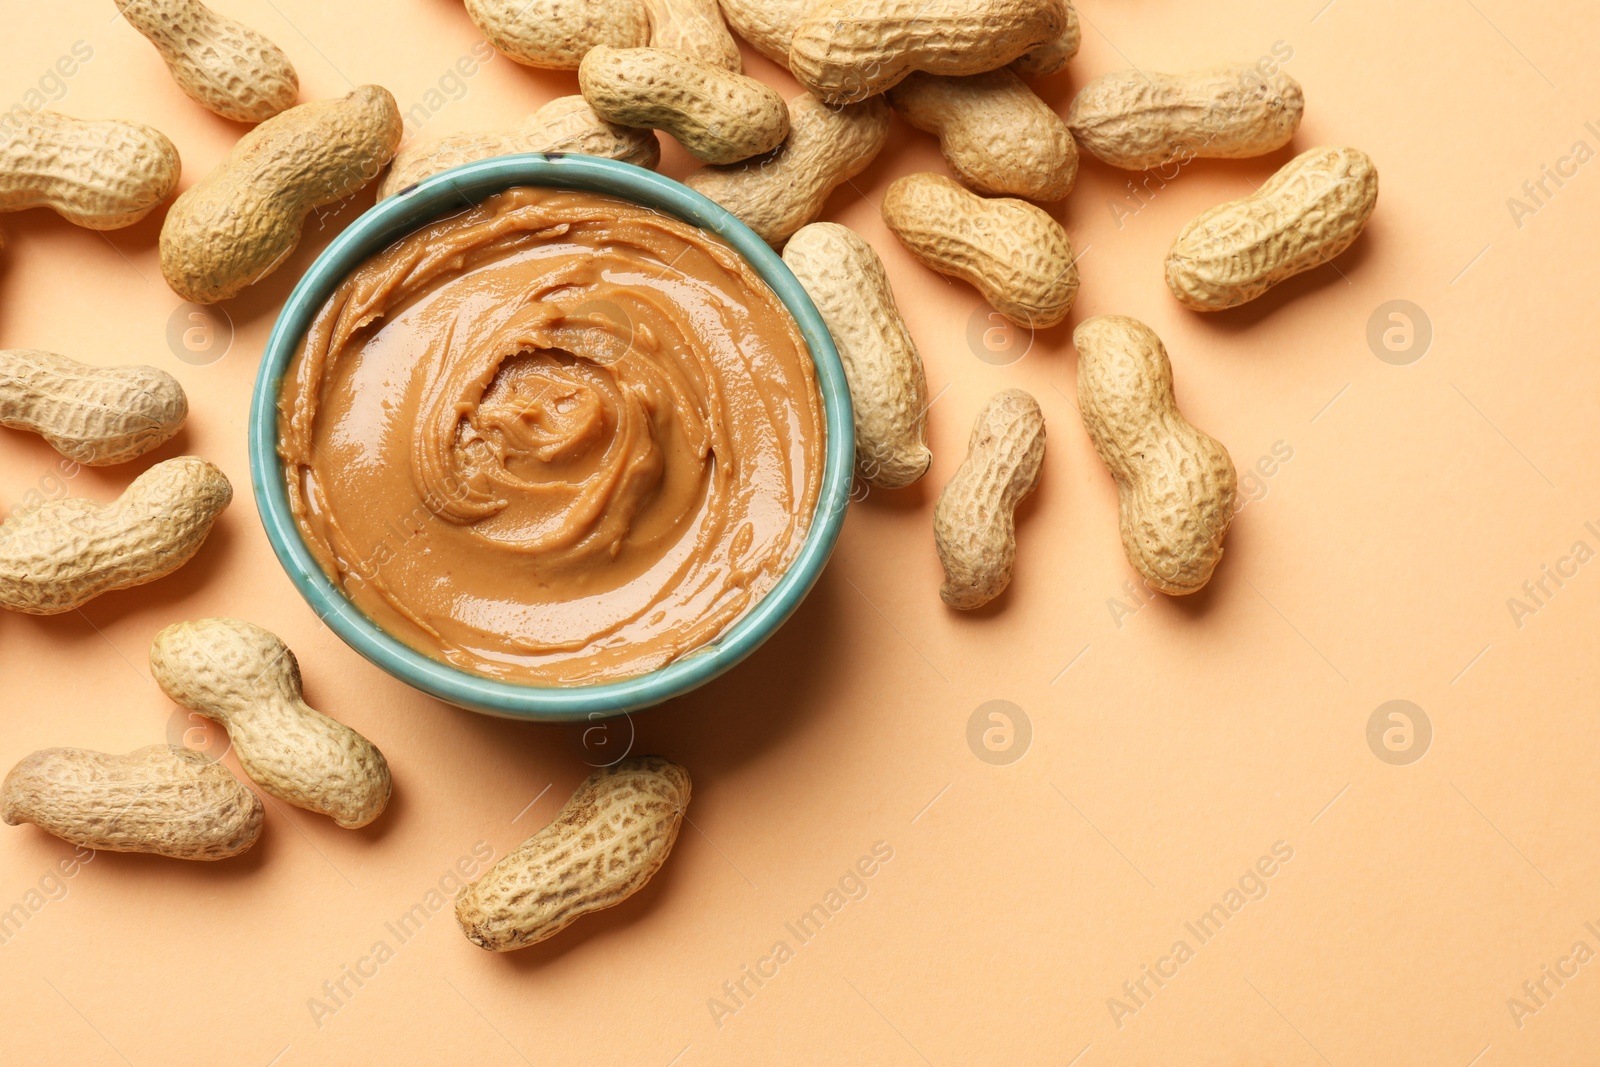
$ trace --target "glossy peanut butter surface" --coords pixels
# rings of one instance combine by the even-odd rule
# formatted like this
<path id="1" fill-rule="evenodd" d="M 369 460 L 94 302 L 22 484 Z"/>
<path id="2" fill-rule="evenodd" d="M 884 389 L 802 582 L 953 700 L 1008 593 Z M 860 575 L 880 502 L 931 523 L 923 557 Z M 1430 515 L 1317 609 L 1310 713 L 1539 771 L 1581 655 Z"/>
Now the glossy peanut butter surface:
<path id="1" fill-rule="evenodd" d="M 776 582 L 801 546 L 817 501 L 823 465 L 824 415 L 811 357 L 786 308 L 737 254 L 708 233 L 655 212 L 593 193 L 518 187 L 412 234 L 358 267 L 323 306 L 285 380 L 280 405 L 280 450 L 295 518 L 324 571 L 380 626 L 427 655 L 486 676 L 540 685 L 618 680 L 659 667 L 714 639 Z"/>

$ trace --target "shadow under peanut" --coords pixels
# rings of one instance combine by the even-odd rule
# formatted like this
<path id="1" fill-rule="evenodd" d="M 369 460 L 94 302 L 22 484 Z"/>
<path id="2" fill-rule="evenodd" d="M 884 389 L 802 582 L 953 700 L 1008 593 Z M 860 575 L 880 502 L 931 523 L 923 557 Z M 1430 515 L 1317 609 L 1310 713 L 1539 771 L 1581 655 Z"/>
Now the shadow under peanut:
<path id="1" fill-rule="evenodd" d="M 853 491 L 856 495 L 850 506 L 897 513 L 917 513 L 936 499 L 940 486 L 930 486 L 931 471 L 910 485 L 895 489 L 887 489 L 868 485 L 858 481 Z"/>
<path id="2" fill-rule="evenodd" d="M 1237 558 L 1230 544 L 1212 577 L 1205 587 L 1194 593 L 1178 596 L 1157 592 L 1158 604 L 1164 603 L 1170 605 L 1169 610 L 1187 618 L 1189 625 L 1193 625 L 1211 614 L 1227 595 L 1219 588 L 1228 583 L 1223 574 L 1225 568 L 1241 570 L 1245 562 Z"/>
<path id="3" fill-rule="evenodd" d="M 9 243 L 14 234 L 19 244 L 53 249 L 70 257 L 102 255 L 115 258 L 119 255 L 128 260 L 157 248 L 161 229 L 175 194 L 153 208 L 143 219 L 131 225 L 107 230 L 96 230 L 69 222 L 51 208 L 39 207 L 13 212 L 0 213 L 0 224 L 4 229 Z"/>
<path id="4" fill-rule="evenodd" d="M 0 212 L 0 231 L 4 234 L 5 246 L 0 252 L 0 262 L 8 269 L 28 271 L 30 263 L 47 258 L 60 262 L 83 263 L 107 262 L 121 265 L 129 271 L 126 280 L 131 292 L 135 283 L 162 284 L 154 253 L 170 199 L 154 209 L 137 224 L 117 229 L 99 231 L 73 224 L 49 208 L 39 207 L 13 212 Z M 12 343 L 17 347 L 45 347 L 19 339 Z"/>
<path id="5" fill-rule="evenodd" d="M 210 889 L 242 883 L 244 894 L 254 894 L 260 887 L 250 883 L 278 855 L 282 838 L 295 832 L 274 818 L 269 807 L 260 838 L 247 852 L 225 859 L 210 861 L 183 860 L 157 854 L 98 850 L 89 861 L 77 860 L 79 868 L 68 882 L 70 895 L 80 884 L 96 878 L 114 879 L 120 893 L 134 898 L 147 888 L 177 902 L 189 887 Z M 0 841 L 21 869 L 59 870 L 58 863 L 73 860 L 80 848 L 28 823 L 16 826 L 0 825 Z"/>

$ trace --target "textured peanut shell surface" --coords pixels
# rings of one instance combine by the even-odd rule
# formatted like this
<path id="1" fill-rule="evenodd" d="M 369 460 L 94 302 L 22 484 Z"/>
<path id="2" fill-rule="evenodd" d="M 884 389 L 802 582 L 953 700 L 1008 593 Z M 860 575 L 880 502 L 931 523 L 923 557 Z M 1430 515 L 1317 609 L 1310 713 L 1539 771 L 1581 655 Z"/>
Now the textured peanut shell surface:
<path id="1" fill-rule="evenodd" d="M 0 211 L 14 211 L 47 206 L 73 224 L 96 230 L 112 230 L 135 224 L 171 195 L 179 179 L 181 166 L 177 149 L 169 139 L 151 127 L 131 122 L 81 120 L 48 110 L 29 112 L 19 109 L 9 112 L 0 127 Z"/>
<path id="2" fill-rule="evenodd" d="M 374 179 L 394 154 L 402 134 L 402 120 L 393 96 L 380 86 L 362 86 L 341 98 L 315 101 L 288 109 L 245 134 L 219 167 L 178 197 L 167 214 L 160 236 L 160 263 L 169 286 L 181 297 L 201 304 L 227 300 L 277 268 L 297 247 L 309 211 L 348 198 Z"/>
<path id="3" fill-rule="evenodd" d="M 730 34 L 716 0 L 643 0 L 650 25 L 649 46 L 687 56 L 733 72 L 742 71 L 742 57 L 737 43 Z"/>
<path id="4" fill-rule="evenodd" d="M 825 0 L 807 13 L 795 30 L 789 58 L 790 70 L 802 85 L 825 101 L 836 103 L 856 101 L 884 92 L 914 70 L 947 75 L 972 75 L 1001 67 L 1042 44 L 1056 40 L 1066 28 L 1067 16 L 1063 0 Z"/>
<path id="5" fill-rule="evenodd" d="M 1081 322 L 1073 336 L 1079 354 L 1078 399 L 1084 425 L 1095 448 L 1115 480 L 1118 489 L 1121 537 L 1127 558 L 1152 588 L 1171 595 L 1189 595 L 1206 586 L 1223 554 L 1223 541 L 1234 515 L 1236 472 L 1228 452 L 1220 443 L 1188 422 L 1175 405 L 1171 363 L 1159 338 L 1145 324 L 1126 316 L 1101 316 Z"/>
<path id="6" fill-rule="evenodd" d="M 869 484 L 886 489 L 901 488 L 923 477 L 932 459 L 927 443 L 927 395 L 923 362 L 896 305 L 883 264 L 866 240 L 850 230 L 831 221 L 805 225 L 788 240 L 782 257 L 816 305 L 838 349 L 850 389 L 854 418 L 857 474 Z"/>
<path id="7" fill-rule="evenodd" d="M 885 144 L 889 129 L 889 107 L 879 98 L 853 105 L 831 106 L 806 93 L 789 100 L 790 134 L 783 144 L 771 153 L 733 165 L 703 168 L 689 175 L 683 182 L 727 209 L 771 245 L 778 248 L 800 227 L 818 218 L 831 191 L 866 168 Z"/>
<path id="8" fill-rule="evenodd" d="M 1002 594 L 1012 579 L 1016 553 L 1014 512 L 1019 503 L 1036 488 L 1040 477 L 1046 442 L 1043 414 L 1033 395 L 1014 387 L 995 394 L 978 414 L 969 441 L 968 456 L 941 493 L 934 512 L 935 545 L 946 576 L 939 594 L 948 606 L 962 610 L 977 609 Z"/>
<path id="9" fill-rule="evenodd" d="M 157 634 L 150 651 L 151 676 L 173 701 L 224 725 L 244 772 L 268 793 L 300 808 L 331 816 L 341 827 L 361 827 L 373 821 L 385 808 L 392 791 L 390 771 L 382 753 L 361 734 L 308 706 L 303 698 L 297 658 L 276 635 L 252 623 L 230 618 L 211 618 L 171 625 Z"/>
<path id="10" fill-rule="evenodd" d="M 635 47 L 649 44 L 650 22 L 641 0 L 466 0 L 467 12 L 491 46 L 520 64 L 546 69 L 577 69 L 584 55 L 596 45 L 605 44 L 617 47 Z"/>
<path id="11" fill-rule="evenodd" d="M 164 443 L 180 429 L 188 413 L 187 397 L 178 381 L 166 372 L 150 366 L 95 367 L 43 350 L 0 349 L 0 425 L 39 433 L 55 450 L 79 463 L 96 467 L 126 462 Z"/>
<path id="12" fill-rule="evenodd" d="M 1066 120 L 1083 149 L 1109 165 L 1137 171 L 1195 158 L 1247 158 L 1267 154 L 1289 143 L 1298 128 L 1304 111 L 1304 96 L 1298 81 L 1280 71 L 1268 77 L 1253 64 L 1237 63 L 1176 75 L 1131 70 L 1104 75 L 1083 86 L 1072 103 Z"/>
<path id="13" fill-rule="evenodd" d="M 178 569 L 200 549 L 216 518 L 232 499 L 232 489 L 226 477 L 213 464 L 194 457 L 181 457 L 156 464 L 133 481 L 117 500 L 103 504 L 72 496 L 21 509 L 0 526 L 0 608 L 44 616 L 69 611 L 106 592 L 149 583 Z"/>
<path id="14" fill-rule="evenodd" d="M 1057 73 L 1065 68 L 1071 58 L 1076 55 L 1081 45 L 1081 28 L 1079 18 L 1072 0 L 1063 0 L 1066 18 L 1065 27 L 1056 38 L 1035 48 L 1012 62 L 1008 68 L 1022 77 L 1039 77 Z"/>
<path id="15" fill-rule="evenodd" d="M 130 25 L 153 43 L 179 87 L 195 101 L 222 117 L 242 122 L 260 122 L 293 105 L 298 93 L 298 77 L 286 54 L 262 34 L 216 12 L 196 0 L 117 0 L 117 6 Z"/>
<path id="16" fill-rule="evenodd" d="M 1377 168 L 1365 153 L 1353 148 L 1318 147 L 1291 160 L 1253 194 L 1206 211 L 1183 229 L 1169 251 L 1164 268 L 1169 289 L 1182 304 L 1197 311 L 1220 311 L 1250 302 L 1286 279 L 1329 262 L 1353 245 L 1376 207 L 1379 186 Z"/>
<path id="17" fill-rule="evenodd" d="M 261 800 L 221 764 L 193 750 L 159 744 L 117 756 L 73 747 L 38 750 L 16 764 L 0 786 L 0 817 L 10 826 L 29 822 L 68 842 L 96 850 L 149 853 L 181 859 L 208 861 L 224 859 L 247 851 L 259 838 L 265 814 Z"/>
<path id="18" fill-rule="evenodd" d="M 1062 321 L 1067 315 L 1078 290 L 1079 280 L 1070 242 L 1063 228 L 1044 210 L 1018 199 L 989 199 L 980 197 L 940 174 L 916 173 L 898 178 L 887 190 L 881 209 L 885 223 L 912 254 L 937 272 L 962 279 L 977 288 L 994 309 L 1012 321 L 1027 327 L 1049 327 Z"/>
<path id="19" fill-rule="evenodd" d="M 789 113 L 781 96 L 763 82 L 686 55 L 657 48 L 619 49 L 601 46 L 589 51 L 578 72 L 583 98 L 601 120 L 622 126 L 660 129 L 672 135 L 691 154 L 705 163 L 728 164 L 770 151 L 783 142 L 789 131 Z"/>
<path id="20" fill-rule="evenodd" d="M 497 863 L 482 879 L 468 886 L 456 900 L 456 919 L 469 940 L 486 950 L 507 951 L 523 948 L 551 937 L 585 914 L 619 904 L 645 885 L 665 861 L 672 848 L 691 795 L 691 783 L 687 770 L 659 756 L 629 758 L 596 772 L 583 782 L 552 822 Z"/>
<path id="21" fill-rule="evenodd" d="M 943 154 L 958 178 L 972 190 L 989 195 L 1053 201 L 1065 198 L 1072 189 L 1078 173 L 1078 149 L 1063 119 L 1010 70 L 1001 69 L 976 75 L 953 77 L 914 72 L 887 93 L 890 103 L 912 126 L 938 136 Z"/>
<path id="22" fill-rule="evenodd" d="M 397 152 L 378 189 L 378 199 L 390 197 L 432 175 L 452 167 L 500 155 L 530 152 L 583 154 L 615 159 L 653 170 L 659 164 L 660 144 L 653 130 L 628 128 L 601 120 L 579 94 L 552 99 L 514 127 L 503 130 L 464 133 L 411 143 Z"/>
<path id="23" fill-rule="evenodd" d="M 735 32 L 764 56 L 787 68 L 792 40 L 797 26 L 816 0 L 720 0 L 720 7 L 726 22 Z"/>

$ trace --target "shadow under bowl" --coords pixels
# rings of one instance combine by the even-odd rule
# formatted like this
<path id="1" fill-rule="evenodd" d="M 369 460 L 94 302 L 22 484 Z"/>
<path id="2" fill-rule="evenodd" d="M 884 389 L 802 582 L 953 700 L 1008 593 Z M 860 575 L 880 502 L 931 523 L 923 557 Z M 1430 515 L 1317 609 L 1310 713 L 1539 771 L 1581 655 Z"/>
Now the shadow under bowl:
<path id="1" fill-rule="evenodd" d="M 790 617 L 818 579 L 838 539 L 846 511 L 853 474 L 853 424 L 848 387 L 839 355 L 815 306 L 776 252 L 728 211 L 680 183 L 627 163 L 579 155 L 521 154 L 470 163 L 435 175 L 365 211 L 326 248 L 294 287 L 274 325 L 260 365 L 251 402 L 248 450 L 254 497 L 270 544 L 295 587 L 323 621 L 358 653 L 399 680 L 450 704 L 493 715 L 536 721 L 582 721 L 625 713 L 676 698 L 726 672 L 754 651 Z M 464 671 L 416 651 L 376 625 L 327 576 L 312 555 L 291 512 L 278 448 L 278 404 L 283 378 L 317 312 L 352 270 L 402 237 L 442 217 L 458 213 L 509 187 L 529 185 L 588 191 L 617 197 L 676 217 L 709 232 L 736 250 L 781 300 L 795 320 L 814 360 L 826 421 L 824 472 L 815 515 L 799 553 L 773 588 L 716 639 L 657 670 L 622 680 L 587 685 L 540 686 L 496 680 Z"/>

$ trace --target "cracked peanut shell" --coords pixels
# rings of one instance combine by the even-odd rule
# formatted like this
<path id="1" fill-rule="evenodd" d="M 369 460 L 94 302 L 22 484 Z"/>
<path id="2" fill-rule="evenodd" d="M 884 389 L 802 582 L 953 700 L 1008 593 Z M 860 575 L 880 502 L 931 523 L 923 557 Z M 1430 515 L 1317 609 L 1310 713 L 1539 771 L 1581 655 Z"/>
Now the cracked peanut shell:
<path id="1" fill-rule="evenodd" d="M 691 794 L 691 780 L 686 769 L 659 756 L 632 757 L 595 772 L 581 784 L 552 822 L 503 858 L 479 880 L 466 887 L 456 901 L 456 919 L 467 938 L 485 950 L 510 952 L 551 938 L 583 915 L 619 904 L 644 886 L 662 865 L 672 849 Z"/>
<path id="2" fill-rule="evenodd" d="M 1235 466 L 1223 445 L 1188 422 L 1175 405 L 1171 362 L 1159 338 L 1148 326 L 1130 317 L 1111 315 L 1087 319 L 1076 328 L 1074 342 L 1079 354 L 1078 399 L 1085 430 L 1118 486 L 1120 535 L 1128 560 L 1152 588 L 1171 595 L 1189 595 L 1204 588 L 1223 555 L 1223 540 L 1233 520 L 1236 485 Z"/>

